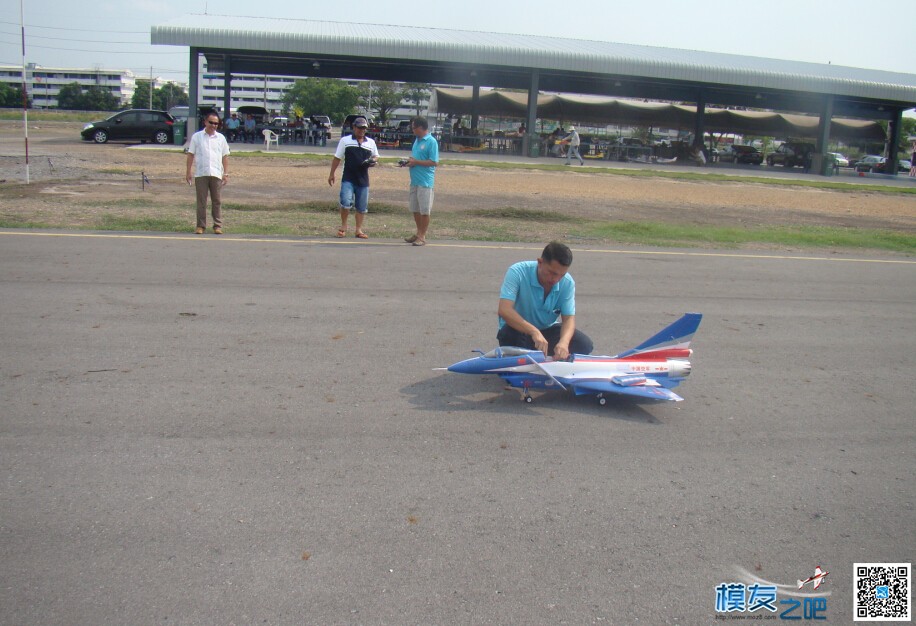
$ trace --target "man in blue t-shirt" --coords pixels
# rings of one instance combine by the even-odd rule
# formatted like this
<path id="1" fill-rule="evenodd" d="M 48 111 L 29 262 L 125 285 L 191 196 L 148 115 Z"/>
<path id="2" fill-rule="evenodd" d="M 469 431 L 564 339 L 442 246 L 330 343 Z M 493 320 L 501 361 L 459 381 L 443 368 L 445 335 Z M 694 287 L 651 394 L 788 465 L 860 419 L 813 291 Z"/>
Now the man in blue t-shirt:
<path id="1" fill-rule="evenodd" d="M 409 205 L 414 217 L 416 225 L 416 233 L 404 240 L 416 246 L 421 246 L 425 245 L 434 195 L 433 190 L 436 167 L 439 161 L 439 150 L 437 140 L 429 133 L 427 118 L 417 116 L 410 121 L 415 138 L 412 148 L 411 155 L 404 164 L 410 170 L 410 186 Z"/>
<path id="2" fill-rule="evenodd" d="M 565 245 L 555 241 L 545 247 L 540 258 L 535 261 L 523 261 L 509 267 L 501 288 L 498 307 L 499 327 L 497 338 L 500 346 L 513 346 L 538 350 L 558 360 L 568 359 L 571 354 L 590 354 L 593 348 L 591 338 L 575 328 L 575 280 L 567 273 L 572 261 L 572 251 Z"/>

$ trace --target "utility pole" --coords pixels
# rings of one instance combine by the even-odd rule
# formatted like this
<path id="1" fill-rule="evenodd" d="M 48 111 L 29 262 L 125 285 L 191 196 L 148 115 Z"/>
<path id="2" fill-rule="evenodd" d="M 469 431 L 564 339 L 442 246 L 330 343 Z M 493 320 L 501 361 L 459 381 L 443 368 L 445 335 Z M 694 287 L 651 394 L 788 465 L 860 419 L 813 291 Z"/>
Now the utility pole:
<path id="1" fill-rule="evenodd" d="M 150 70 L 149 93 L 149 109 L 153 109 L 152 108 L 153 80 L 153 69 L 151 65 Z"/>
<path id="2" fill-rule="evenodd" d="M 23 0 L 20 0 L 21 29 L 22 51 L 22 92 L 23 114 L 23 122 L 25 149 L 25 180 L 26 184 L 30 184 L 29 163 L 28 138 L 28 100 L 26 84 L 26 56 L 25 39 L 24 16 L 24 9 Z"/>

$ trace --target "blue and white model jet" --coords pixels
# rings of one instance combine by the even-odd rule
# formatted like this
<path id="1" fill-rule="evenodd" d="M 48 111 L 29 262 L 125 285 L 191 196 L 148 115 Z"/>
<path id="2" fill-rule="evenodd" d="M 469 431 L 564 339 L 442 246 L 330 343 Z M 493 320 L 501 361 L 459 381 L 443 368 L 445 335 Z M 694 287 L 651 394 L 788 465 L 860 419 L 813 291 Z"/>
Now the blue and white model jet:
<path id="1" fill-rule="evenodd" d="M 462 361 L 443 369 L 453 372 L 472 374 L 497 374 L 513 387 L 522 389 L 524 402 L 532 402 L 531 389 L 553 390 L 569 390 L 576 395 L 595 394 L 600 405 L 606 404 L 605 394 L 611 393 L 655 400 L 679 401 L 684 400 L 672 391 L 691 373 L 690 344 L 703 316 L 697 313 L 688 313 L 640 345 L 614 356 L 573 355 L 567 360 L 553 360 L 540 351 L 506 346 L 496 348 L 486 353 L 476 349 L 480 356 Z"/>

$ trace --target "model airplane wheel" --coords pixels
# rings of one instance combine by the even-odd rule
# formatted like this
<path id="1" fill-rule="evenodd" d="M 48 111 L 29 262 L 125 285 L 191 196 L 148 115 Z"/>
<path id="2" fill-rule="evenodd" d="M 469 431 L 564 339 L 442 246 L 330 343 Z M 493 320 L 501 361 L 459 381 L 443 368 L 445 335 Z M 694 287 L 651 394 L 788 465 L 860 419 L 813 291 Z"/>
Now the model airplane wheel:
<path id="1" fill-rule="evenodd" d="M 525 396 L 524 399 L 525 402 L 529 404 L 533 402 L 533 397 L 531 396 Z"/>
<path id="2" fill-rule="evenodd" d="M 607 403 L 607 398 L 603 397 L 598 397 L 598 404 L 601 406 L 605 406 Z"/>

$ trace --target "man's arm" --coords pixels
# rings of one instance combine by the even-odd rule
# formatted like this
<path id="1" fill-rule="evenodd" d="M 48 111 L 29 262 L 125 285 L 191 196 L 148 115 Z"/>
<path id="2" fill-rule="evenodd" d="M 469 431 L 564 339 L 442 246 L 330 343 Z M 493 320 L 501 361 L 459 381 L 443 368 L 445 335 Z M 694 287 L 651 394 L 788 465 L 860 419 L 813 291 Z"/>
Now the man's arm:
<path id="1" fill-rule="evenodd" d="M 560 335 L 559 339 L 554 349 L 554 358 L 558 360 L 564 360 L 568 359 L 570 355 L 569 350 L 569 344 L 575 332 L 575 315 L 561 316 L 562 321 Z"/>
<path id="2" fill-rule="evenodd" d="M 538 328 L 523 318 L 515 309 L 515 302 L 504 298 L 500 298 L 498 306 L 498 315 L 512 328 L 531 337 L 536 350 L 540 350 L 546 355 L 548 351 L 548 343 Z M 568 346 L 569 338 L 566 342 L 568 352 Z M 570 331 L 570 339 L 572 334 Z"/>
<path id="3" fill-rule="evenodd" d="M 222 166 L 223 172 L 222 183 L 224 184 L 228 183 L 228 178 L 229 174 L 228 171 L 229 155 L 227 154 L 222 156 Z"/>
<path id="4" fill-rule="evenodd" d="M 332 161 L 330 172 L 328 179 L 329 186 L 333 186 L 335 182 L 335 173 L 341 161 L 341 159 L 335 156 Z"/>
<path id="5" fill-rule="evenodd" d="M 193 178 L 193 170 L 194 154 L 188 151 L 187 155 L 186 176 L 186 180 L 190 186 L 192 182 Z"/>

